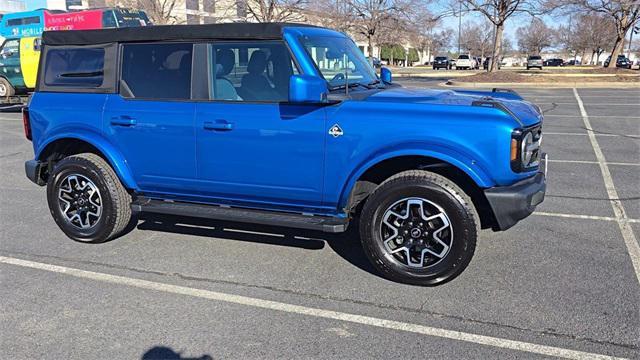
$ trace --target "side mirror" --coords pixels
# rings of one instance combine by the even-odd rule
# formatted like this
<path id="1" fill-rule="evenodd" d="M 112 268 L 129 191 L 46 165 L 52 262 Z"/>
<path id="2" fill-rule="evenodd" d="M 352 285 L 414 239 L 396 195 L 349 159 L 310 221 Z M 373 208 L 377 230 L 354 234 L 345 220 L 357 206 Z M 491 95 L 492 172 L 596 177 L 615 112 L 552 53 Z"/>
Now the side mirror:
<path id="1" fill-rule="evenodd" d="M 388 68 L 384 67 L 381 68 L 380 77 L 382 81 L 383 82 L 388 84 L 392 83 L 392 72 Z"/>
<path id="2" fill-rule="evenodd" d="M 291 75 L 289 83 L 289 102 L 296 103 L 320 103 L 326 101 L 328 91 L 327 82 L 323 79 L 318 77 L 306 75 Z"/>

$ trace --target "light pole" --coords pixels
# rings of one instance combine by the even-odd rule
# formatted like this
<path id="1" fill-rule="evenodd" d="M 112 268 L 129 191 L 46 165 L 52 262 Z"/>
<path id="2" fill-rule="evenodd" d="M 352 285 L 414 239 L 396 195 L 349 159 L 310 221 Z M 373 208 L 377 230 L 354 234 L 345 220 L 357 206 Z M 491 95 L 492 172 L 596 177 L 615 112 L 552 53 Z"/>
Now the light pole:
<path id="1" fill-rule="evenodd" d="M 459 1 L 459 19 L 458 38 L 458 56 L 460 55 L 461 51 L 461 30 L 462 12 L 462 1 Z"/>

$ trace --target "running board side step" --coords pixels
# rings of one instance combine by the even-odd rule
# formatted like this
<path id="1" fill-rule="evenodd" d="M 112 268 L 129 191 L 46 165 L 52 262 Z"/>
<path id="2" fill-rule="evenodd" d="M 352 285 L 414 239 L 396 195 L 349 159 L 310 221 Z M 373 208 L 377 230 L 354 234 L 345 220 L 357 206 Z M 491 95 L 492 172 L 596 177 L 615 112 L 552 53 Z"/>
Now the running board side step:
<path id="1" fill-rule="evenodd" d="M 132 211 L 172 215 L 202 218 L 238 222 L 313 230 L 331 233 L 337 233 L 346 231 L 348 224 L 348 219 L 333 217 L 315 216 L 292 213 L 278 212 L 220 206 L 186 202 L 159 200 L 142 197 L 137 197 L 131 205 Z"/>

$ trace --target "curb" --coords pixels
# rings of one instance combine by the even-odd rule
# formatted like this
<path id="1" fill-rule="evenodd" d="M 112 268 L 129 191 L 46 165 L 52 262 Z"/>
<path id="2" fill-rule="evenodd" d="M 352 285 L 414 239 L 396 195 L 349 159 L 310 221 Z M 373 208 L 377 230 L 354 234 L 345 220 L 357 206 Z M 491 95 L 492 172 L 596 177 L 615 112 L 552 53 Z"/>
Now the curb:
<path id="1" fill-rule="evenodd" d="M 474 88 L 478 87 L 485 88 L 499 88 L 503 87 L 518 88 L 618 88 L 640 88 L 640 81 L 634 82 L 573 82 L 569 81 L 558 83 L 507 83 L 492 83 L 468 82 L 449 80 L 442 85 L 449 87 L 470 87 Z"/>

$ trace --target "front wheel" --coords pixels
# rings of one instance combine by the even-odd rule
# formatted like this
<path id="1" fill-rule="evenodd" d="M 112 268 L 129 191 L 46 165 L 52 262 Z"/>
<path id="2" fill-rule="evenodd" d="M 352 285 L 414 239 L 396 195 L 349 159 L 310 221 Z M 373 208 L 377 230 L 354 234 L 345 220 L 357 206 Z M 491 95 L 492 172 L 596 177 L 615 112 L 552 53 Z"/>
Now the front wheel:
<path id="1" fill-rule="evenodd" d="M 130 196 L 109 164 L 103 158 L 91 153 L 84 153 L 67 157 L 58 162 L 55 166 L 47 184 L 47 198 L 50 211 L 55 221 L 62 231 L 70 238 L 79 242 L 98 243 L 106 241 L 116 236 L 124 229 L 131 219 Z"/>
<path id="2" fill-rule="evenodd" d="M 381 274 L 390 280 L 417 285 L 437 285 L 451 280 L 457 276 L 467 267 L 473 255 L 479 230 L 479 217 L 471 200 L 455 183 L 440 175 L 425 171 L 412 170 L 397 174 L 380 185 L 365 203 L 360 222 L 361 240 L 365 254 Z"/>

